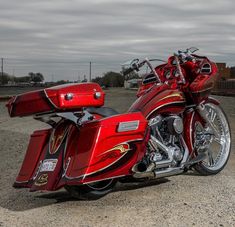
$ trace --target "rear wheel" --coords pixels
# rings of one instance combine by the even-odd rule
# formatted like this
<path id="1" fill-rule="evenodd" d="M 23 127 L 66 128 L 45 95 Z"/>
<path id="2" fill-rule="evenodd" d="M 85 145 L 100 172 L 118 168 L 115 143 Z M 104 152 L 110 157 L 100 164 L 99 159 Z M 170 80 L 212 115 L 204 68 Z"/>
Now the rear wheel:
<path id="1" fill-rule="evenodd" d="M 116 183 L 116 180 L 112 179 L 108 179 L 110 180 L 105 180 L 97 182 L 86 184 L 80 186 L 74 185 L 66 185 L 65 188 L 70 194 L 73 197 L 77 199 L 84 200 L 95 200 L 100 198 L 111 192 Z"/>
<path id="2" fill-rule="evenodd" d="M 206 158 L 201 162 L 195 165 L 194 167 L 196 171 L 203 175 L 211 175 L 219 173 L 225 166 L 229 158 L 231 146 L 231 134 L 229 124 L 226 116 L 224 112 L 220 106 L 210 103 L 206 103 L 205 106 L 208 112 L 208 116 L 212 124 L 213 124 L 214 130 L 210 128 L 206 128 L 201 121 L 197 119 L 194 121 L 193 130 L 194 146 L 197 152 L 205 152 Z"/>

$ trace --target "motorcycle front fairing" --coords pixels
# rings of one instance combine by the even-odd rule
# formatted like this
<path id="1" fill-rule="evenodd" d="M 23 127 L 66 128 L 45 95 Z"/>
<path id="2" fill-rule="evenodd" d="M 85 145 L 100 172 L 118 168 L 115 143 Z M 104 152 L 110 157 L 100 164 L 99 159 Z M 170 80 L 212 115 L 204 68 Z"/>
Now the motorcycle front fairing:
<path id="1" fill-rule="evenodd" d="M 66 185 L 76 185 L 108 179 L 112 178 L 116 178 L 132 174 L 131 169 L 135 163 L 141 159 L 144 155 L 146 147 L 147 133 L 147 121 L 139 111 L 134 113 L 121 114 L 84 123 L 83 125 L 79 126 L 65 119 L 61 121 L 52 129 L 37 131 L 32 135 L 21 169 L 13 187 L 28 187 L 31 191 L 42 190 L 46 190 L 51 191 L 56 190 Z"/>

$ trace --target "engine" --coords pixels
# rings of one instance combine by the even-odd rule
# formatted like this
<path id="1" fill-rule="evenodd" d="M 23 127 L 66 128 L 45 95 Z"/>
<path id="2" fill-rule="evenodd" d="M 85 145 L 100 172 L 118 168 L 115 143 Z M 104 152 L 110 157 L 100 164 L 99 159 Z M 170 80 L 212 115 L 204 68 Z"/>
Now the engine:
<path id="1" fill-rule="evenodd" d="M 183 122 L 182 118 L 176 115 L 164 116 L 159 115 L 149 121 L 150 131 L 151 129 L 150 135 L 150 139 L 148 143 L 148 148 L 145 156 L 141 162 L 137 165 L 135 171 L 142 172 L 147 172 L 153 170 L 163 170 L 169 168 L 173 168 L 179 166 L 183 158 L 184 154 L 184 149 L 182 143 L 181 138 L 183 131 Z"/>
<path id="2" fill-rule="evenodd" d="M 172 161 L 171 166 L 175 166 L 182 160 L 183 156 L 183 149 L 180 141 L 180 137 L 183 131 L 183 123 L 182 118 L 176 115 L 174 115 L 163 117 L 159 115 L 158 116 L 150 120 L 149 124 L 151 128 L 151 138 L 149 143 L 149 147 L 150 161 L 152 161 L 156 162 L 156 167 L 158 168 L 157 162 L 163 161 L 166 160 L 170 160 Z M 171 154 L 164 149 L 165 147 L 162 148 L 160 145 L 156 146 L 155 142 L 157 142 L 153 139 L 155 139 L 159 141 L 167 147 Z"/>

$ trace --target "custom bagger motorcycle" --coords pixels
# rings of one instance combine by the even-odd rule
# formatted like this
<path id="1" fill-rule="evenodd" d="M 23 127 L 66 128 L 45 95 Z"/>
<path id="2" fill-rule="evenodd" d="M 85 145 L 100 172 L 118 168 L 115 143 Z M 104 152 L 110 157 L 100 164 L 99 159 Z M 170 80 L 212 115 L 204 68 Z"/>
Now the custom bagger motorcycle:
<path id="1" fill-rule="evenodd" d="M 30 191 L 54 191 L 63 187 L 73 196 L 80 199 L 97 199 L 111 191 L 117 181 L 125 181 L 146 180 L 165 177 L 180 174 L 192 169 L 203 175 L 209 175 L 216 174 L 223 169 L 229 158 L 231 143 L 230 129 L 226 117 L 217 100 L 209 96 L 217 74 L 216 64 L 210 61 L 207 57 L 195 55 L 196 48 L 190 48 L 185 51 L 180 51 L 169 57 L 168 61 L 156 67 L 152 66 L 152 60 L 133 60 L 123 74 L 127 75 L 133 71 L 138 71 L 146 64 L 151 71 L 145 74 L 137 94 L 137 99 L 125 114 L 120 114 L 111 108 L 103 107 L 105 95 L 101 87 L 95 83 L 71 84 L 53 87 L 27 93 L 13 97 L 7 105 L 11 117 L 34 115 L 35 119 L 46 123 L 51 126 L 47 129 L 34 131 L 31 137 L 21 169 L 13 186 L 17 188 L 30 188 Z"/>

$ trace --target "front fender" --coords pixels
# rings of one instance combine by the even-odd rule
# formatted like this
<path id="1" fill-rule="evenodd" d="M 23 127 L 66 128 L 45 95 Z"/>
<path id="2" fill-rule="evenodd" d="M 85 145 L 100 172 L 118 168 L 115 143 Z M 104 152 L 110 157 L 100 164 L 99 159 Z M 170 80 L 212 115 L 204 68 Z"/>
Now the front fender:
<path id="1" fill-rule="evenodd" d="M 208 102 L 212 103 L 216 105 L 220 105 L 220 102 L 215 98 L 211 96 L 209 96 L 206 102 Z"/>

